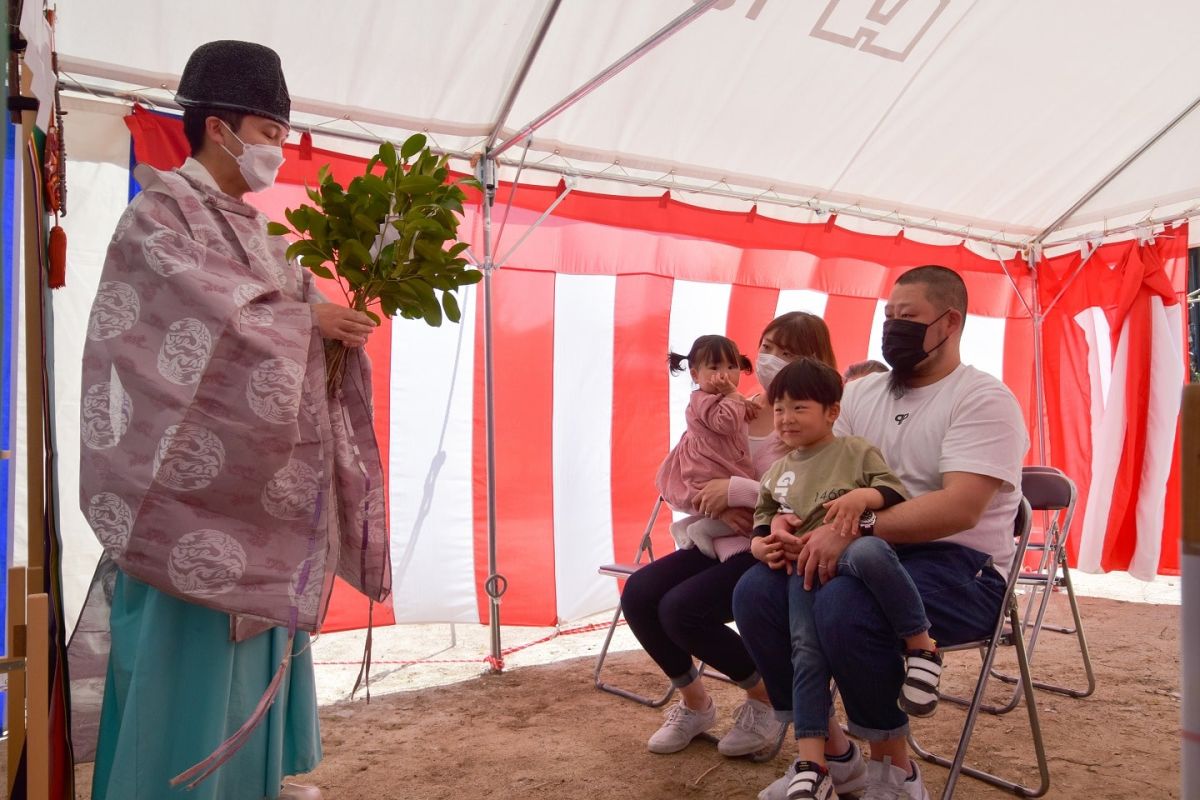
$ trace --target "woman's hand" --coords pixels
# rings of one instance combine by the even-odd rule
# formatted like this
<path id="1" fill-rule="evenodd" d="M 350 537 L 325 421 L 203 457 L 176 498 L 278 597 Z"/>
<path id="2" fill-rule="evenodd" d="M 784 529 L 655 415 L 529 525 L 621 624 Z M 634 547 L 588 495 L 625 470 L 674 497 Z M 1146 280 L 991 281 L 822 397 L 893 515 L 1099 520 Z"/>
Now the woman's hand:
<path id="1" fill-rule="evenodd" d="M 729 508 L 728 495 L 729 479 L 712 479 L 696 495 L 695 502 L 696 508 L 701 514 L 713 518 L 718 517 Z"/>
<path id="2" fill-rule="evenodd" d="M 339 341 L 349 347 L 360 347 L 366 344 L 368 336 L 376 327 L 374 322 L 365 314 L 334 303 L 319 303 L 312 305 L 312 312 L 319 330 L 323 338 Z"/>

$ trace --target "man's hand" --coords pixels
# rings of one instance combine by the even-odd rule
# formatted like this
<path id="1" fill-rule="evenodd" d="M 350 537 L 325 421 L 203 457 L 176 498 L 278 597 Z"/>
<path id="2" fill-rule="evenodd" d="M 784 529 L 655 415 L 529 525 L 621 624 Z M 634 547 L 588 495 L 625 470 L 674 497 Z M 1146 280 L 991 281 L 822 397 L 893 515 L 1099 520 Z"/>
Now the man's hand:
<path id="1" fill-rule="evenodd" d="M 825 524 L 801 537 L 802 547 L 795 560 L 797 573 L 804 575 L 804 589 L 812 590 L 814 574 L 823 584 L 836 576 L 838 559 L 853 539 L 841 536 L 833 525 Z"/>
<path id="2" fill-rule="evenodd" d="M 339 341 L 350 347 L 360 347 L 366 344 L 368 336 L 376 327 L 374 322 L 365 314 L 334 303 L 319 303 L 312 305 L 313 314 L 319 330 L 323 338 Z"/>
<path id="3" fill-rule="evenodd" d="M 728 495 L 729 479 L 712 479 L 698 491 L 695 500 L 696 509 L 702 514 L 709 517 L 718 517 L 729 508 Z"/>

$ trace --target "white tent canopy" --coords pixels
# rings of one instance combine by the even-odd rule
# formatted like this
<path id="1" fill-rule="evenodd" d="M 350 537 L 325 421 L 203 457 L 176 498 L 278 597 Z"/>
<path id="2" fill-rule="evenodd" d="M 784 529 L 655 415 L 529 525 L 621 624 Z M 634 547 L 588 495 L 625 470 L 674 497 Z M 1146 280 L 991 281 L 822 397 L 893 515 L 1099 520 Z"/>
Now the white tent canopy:
<path id="1" fill-rule="evenodd" d="M 57 39 L 65 83 L 132 90 L 149 99 L 168 97 L 192 49 L 206 41 L 222 38 L 253 39 L 281 53 L 297 121 L 336 130 L 392 136 L 423 129 L 446 151 L 480 152 L 491 136 L 501 146 L 628 53 L 641 56 L 532 132 L 527 165 L 638 183 L 649 193 L 700 191 L 778 205 L 765 214 L 788 217 L 785 206 L 882 218 L 904 225 L 1019 246 L 1044 238 L 1049 244 L 1195 215 L 1200 204 L 1200 109 L 1200 4 L 1190 0 L 1010 0 L 703 0 L 403 0 L 331 4 L 314 0 L 214 0 L 201 4 L 163 4 L 155 0 L 61 1 Z M 521 147 L 502 154 L 509 164 L 522 158 Z"/>

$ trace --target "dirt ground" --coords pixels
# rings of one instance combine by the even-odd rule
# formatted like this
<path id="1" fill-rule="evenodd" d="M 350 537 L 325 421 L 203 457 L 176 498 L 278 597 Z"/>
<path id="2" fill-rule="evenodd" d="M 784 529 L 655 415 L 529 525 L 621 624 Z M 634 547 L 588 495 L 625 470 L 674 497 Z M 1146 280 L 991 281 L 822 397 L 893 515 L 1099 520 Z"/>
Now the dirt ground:
<path id="1" fill-rule="evenodd" d="M 593 689 L 592 670 L 600 639 L 591 633 L 586 655 L 544 665 L 510 667 L 504 673 L 483 675 L 449 685 L 380 694 L 380 683 L 371 702 L 341 700 L 321 708 L 325 762 L 302 780 L 322 786 L 328 800 L 414 798 L 425 800 L 472 798 L 752 798 L 787 767 L 787 749 L 770 764 L 721 758 L 712 743 L 697 741 L 679 755 L 657 756 L 646 752 L 645 740 L 656 728 L 663 713 Z M 1091 698 L 1073 699 L 1039 691 L 1038 700 L 1049 759 L 1052 798 L 1179 798 L 1180 750 L 1179 607 L 1080 598 L 1100 686 Z M 1032 779 L 1032 752 L 1023 705 L 1005 717 L 981 716 L 968 759 L 992 771 L 1006 769 Z M 1034 671 L 1047 679 L 1082 681 L 1073 638 L 1047 633 L 1038 644 Z M 648 693 L 663 686 L 648 658 L 639 651 L 613 653 L 605 667 L 605 679 Z M 931 745 L 947 750 L 956 742 L 964 714 L 945 703 L 932 719 L 917 721 L 916 732 Z M 966 692 L 979 666 L 974 652 L 950 656 L 944 686 Z M 732 686 L 711 682 L 722 714 L 720 733 L 728 725 L 739 694 Z M 965 776 L 954 795 L 965 800 L 1010 796 Z M 947 771 L 935 765 L 922 765 L 931 795 L 939 797 Z M 80 800 L 88 798 L 90 764 L 78 770 Z M 1066 601 L 1057 596 L 1052 614 L 1063 620 Z M 353 647 L 337 647 L 347 660 L 356 656 Z"/>

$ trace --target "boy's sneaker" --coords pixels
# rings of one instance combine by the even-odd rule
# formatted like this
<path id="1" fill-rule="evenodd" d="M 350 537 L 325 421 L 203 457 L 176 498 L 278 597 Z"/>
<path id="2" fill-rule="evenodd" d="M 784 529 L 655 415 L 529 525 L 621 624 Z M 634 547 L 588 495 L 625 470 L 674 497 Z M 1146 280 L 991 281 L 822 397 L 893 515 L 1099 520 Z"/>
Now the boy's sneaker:
<path id="1" fill-rule="evenodd" d="M 716 706 L 711 701 L 706 711 L 694 711 L 680 701 L 669 710 L 662 726 L 650 738 L 647 745 L 650 752 L 660 754 L 670 754 L 684 750 L 694 738 L 712 728 L 716 720 Z"/>
<path id="2" fill-rule="evenodd" d="M 940 651 L 910 650 L 905 653 L 906 673 L 898 700 L 899 707 L 909 715 L 917 717 L 928 717 L 935 712 L 938 701 L 938 689 L 942 668 L 942 657 Z"/>
<path id="3" fill-rule="evenodd" d="M 851 741 L 851 749 L 847 755 L 836 760 L 826 756 L 827 769 L 834 793 L 833 798 L 858 792 L 867 786 L 867 765 L 857 744 Z M 782 777 L 760 792 L 758 796 L 759 800 L 788 800 L 788 792 L 791 781 L 796 775 L 797 763 L 807 762 L 792 762 Z"/>
<path id="4" fill-rule="evenodd" d="M 793 764 L 794 774 L 787 785 L 785 794 L 786 800 L 837 800 L 838 796 L 834 789 L 832 780 L 827 770 L 814 762 L 806 761 L 798 761 Z"/>
<path id="5" fill-rule="evenodd" d="M 869 761 L 868 766 L 868 785 L 865 793 L 861 796 L 861 800 L 932 800 L 923 782 L 919 768 L 914 760 L 910 760 L 912 775 L 907 774 L 905 770 L 891 765 L 891 758 L 886 758 L 882 761 Z"/>
<path id="6" fill-rule="evenodd" d="M 721 754 L 730 757 L 749 755 L 772 746 L 779 738 L 785 724 L 775 718 L 773 709 L 770 705 L 748 698 L 735 712 L 734 725 L 719 741 L 718 749 Z"/>
<path id="7" fill-rule="evenodd" d="M 856 794 L 867 786 L 867 763 L 860 748 L 855 742 L 851 740 L 850 745 L 851 749 L 847 754 L 839 759 L 826 756 L 827 769 L 833 782 L 834 788 L 838 795 Z"/>

